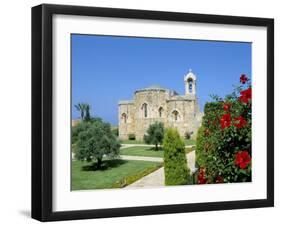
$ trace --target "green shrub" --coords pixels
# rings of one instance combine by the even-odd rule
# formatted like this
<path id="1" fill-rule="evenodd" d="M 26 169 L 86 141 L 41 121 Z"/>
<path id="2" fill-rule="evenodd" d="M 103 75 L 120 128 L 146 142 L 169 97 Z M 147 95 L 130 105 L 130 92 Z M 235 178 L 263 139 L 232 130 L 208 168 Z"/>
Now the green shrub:
<path id="1" fill-rule="evenodd" d="M 135 140 L 136 139 L 135 134 L 128 134 L 128 139 L 131 140 Z"/>
<path id="2" fill-rule="evenodd" d="M 180 137 L 179 133 L 174 129 L 170 128 L 165 131 L 165 133 L 163 142 L 164 156 L 164 162 L 165 180 L 165 184 L 168 185 L 180 185 L 191 184 L 192 182 L 190 175 L 190 171 L 187 166 L 187 163 L 185 151 L 185 143 Z"/>

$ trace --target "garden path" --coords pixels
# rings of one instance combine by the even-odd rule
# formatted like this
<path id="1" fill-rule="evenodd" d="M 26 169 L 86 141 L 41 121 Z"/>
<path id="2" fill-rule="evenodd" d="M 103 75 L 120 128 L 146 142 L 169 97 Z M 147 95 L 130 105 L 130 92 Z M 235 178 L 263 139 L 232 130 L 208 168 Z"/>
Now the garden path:
<path id="1" fill-rule="evenodd" d="M 136 160 L 147 161 L 158 162 L 162 162 L 163 160 L 163 158 L 159 157 L 153 157 L 137 156 L 121 155 L 120 154 L 120 158 L 124 160 Z"/>
<path id="2" fill-rule="evenodd" d="M 133 183 L 125 187 L 125 188 L 144 187 L 155 187 L 164 186 L 165 180 L 164 171 L 164 167 L 161 167 L 161 168 Z M 186 155 L 188 167 L 190 168 L 191 172 L 195 172 L 196 171 L 195 162 L 195 151 L 192 151 Z M 148 160 L 147 158 L 156 159 L 158 160 L 156 161 L 163 161 L 163 158 L 155 157 L 150 157 L 130 156 L 126 156 L 127 160 L 144 160 L 142 159 L 140 158 L 146 158 L 145 161 L 151 161 L 153 160 Z M 124 157 L 123 155 L 122 158 Z M 133 159 L 130 158 L 132 157 Z"/>
<path id="3" fill-rule="evenodd" d="M 164 167 L 162 167 L 152 173 L 129 185 L 124 188 L 132 188 L 149 187 L 157 187 L 164 186 Z"/>

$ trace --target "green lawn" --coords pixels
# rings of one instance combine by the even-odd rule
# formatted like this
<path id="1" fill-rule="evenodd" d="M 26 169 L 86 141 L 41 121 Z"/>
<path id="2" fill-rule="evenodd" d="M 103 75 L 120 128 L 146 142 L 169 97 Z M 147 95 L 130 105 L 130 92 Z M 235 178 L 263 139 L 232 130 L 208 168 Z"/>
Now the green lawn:
<path id="1" fill-rule="evenodd" d="M 191 140 L 193 139 L 187 140 L 185 138 L 184 142 L 185 140 L 185 145 L 196 145 L 196 140 Z"/>
<path id="2" fill-rule="evenodd" d="M 163 157 L 164 155 L 164 151 L 161 149 L 160 149 L 157 151 L 151 148 L 153 147 L 138 146 L 134 146 L 136 147 L 132 147 L 121 149 L 120 152 L 121 155 L 141 156 L 150 157 Z M 187 154 L 195 150 L 196 149 L 195 146 L 193 146 L 191 147 L 189 149 L 189 147 L 185 149 L 186 154 Z"/>
<path id="3" fill-rule="evenodd" d="M 185 153 L 187 154 L 197 149 L 196 148 L 195 146 L 191 146 L 193 147 L 189 147 L 185 148 Z"/>
<path id="4" fill-rule="evenodd" d="M 151 148 L 153 147 L 141 146 L 134 146 L 136 147 L 132 147 L 121 149 L 119 154 L 124 155 L 140 156 L 155 157 L 163 157 L 163 151 L 164 150 L 160 149 L 157 151 Z"/>
<path id="5" fill-rule="evenodd" d="M 121 142 L 120 140 L 121 144 L 145 144 L 145 143 L 144 141 L 132 140 L 121 140 Z M 187 140 L 185 138 L 184 142 L 185 140 L 185 145 L 196 145 L 196 140 L 191 140 L 193 139 Z"/>
<path id="6" fill-rule="evenodd" d="M 120 140 L 121 144 L 145 144 L 145 142 L 144 141 L 134 140 L 121 140 L 121 142 Z"/>
<path id="7" fill-rule="evenodd" d="M 142 175 L 146 172 L 156 170 L 162 164 L 157 162 L 139 161 L 133 161 L 119 160 L 115 160 L 109 160 L 105 161 L 101 170 L 92 170 L 95 168 L 92 163 L 77 161 L 72 161 L 72 190 L 98 189 L 112 188 L 112 186 L 123 179 L 128 177 L 132 178 L 141 179 L 136 175 Z"/>

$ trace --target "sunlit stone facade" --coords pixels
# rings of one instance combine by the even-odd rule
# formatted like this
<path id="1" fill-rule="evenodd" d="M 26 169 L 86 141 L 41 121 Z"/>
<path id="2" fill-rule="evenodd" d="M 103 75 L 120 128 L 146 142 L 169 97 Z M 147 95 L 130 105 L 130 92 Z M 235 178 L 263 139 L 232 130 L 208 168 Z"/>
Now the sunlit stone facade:
<path id="1" fill-rule="evenodd" d="M 198 99 L 196 95 L 196 77 L 190 69 L 188 74 L 184 76 L 185 93 L 184 95 L 180 95 L 175 91 L 163 88 L 159 86 L 152 86 L 147 88 L 136 90 L 134 94 L 133 100 L 120 100 L 118 105 L 119 109 L 118 117 L 119 121 L 119 139 L 128 139 L 128 134 L 135 134 L 136 140 L 142 140 L 150 124 L 156 122 L 163 122 L 165 127 L 173 127 L 177 128 L 181 136 L 184 136 L 186 132 L 191 133 L 195 135 L 201 123 L 202 115 L 199 108 Z"/>

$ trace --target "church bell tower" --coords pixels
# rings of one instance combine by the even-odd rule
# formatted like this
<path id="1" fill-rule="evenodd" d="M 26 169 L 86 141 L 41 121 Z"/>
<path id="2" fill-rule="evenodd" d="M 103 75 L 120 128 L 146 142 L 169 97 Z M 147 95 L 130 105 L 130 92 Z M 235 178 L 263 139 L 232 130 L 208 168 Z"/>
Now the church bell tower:
<path id="1" fill-rule="evenodd" d="M 192 94 L 196 95 L 196 75 L 191 71 L 193 70 L 189 69 L 189 73 L 184 76 L 185 90 L 185 95 L 189 95 Z"/>

